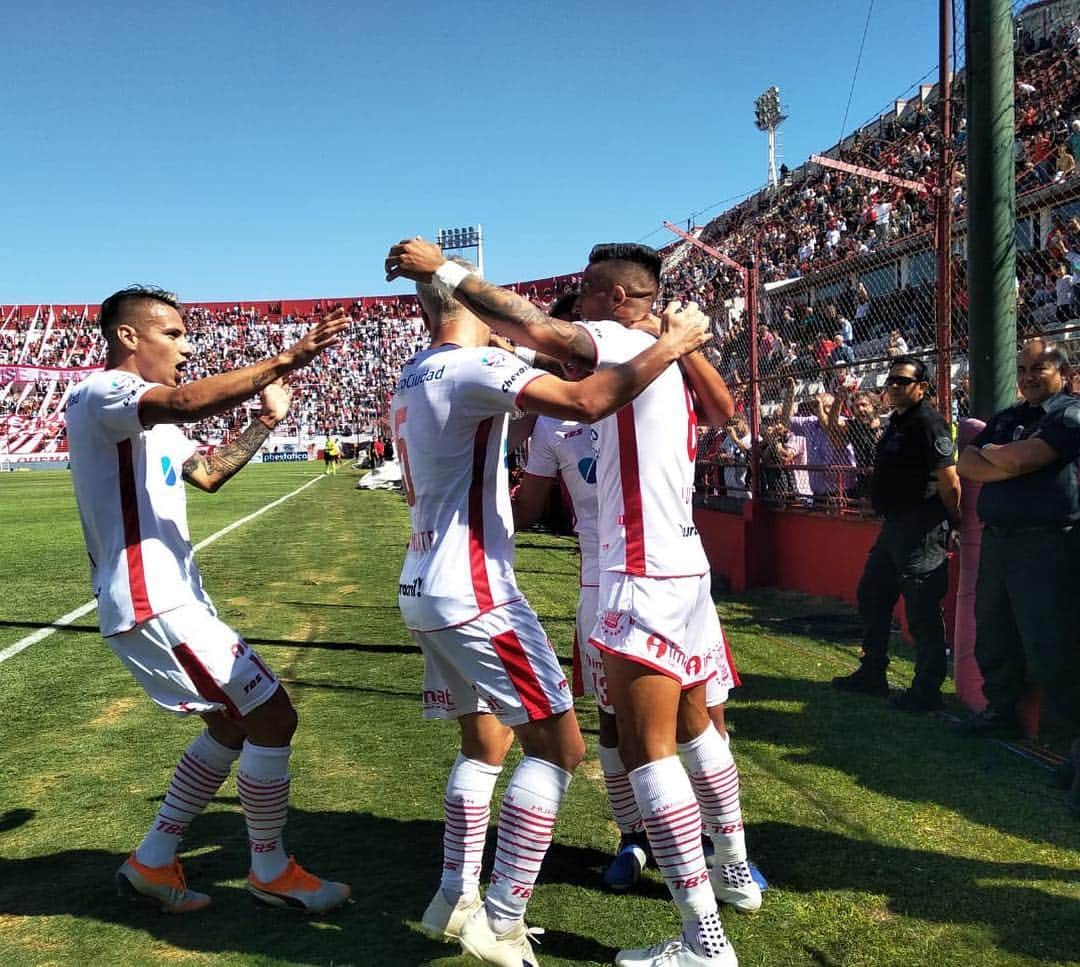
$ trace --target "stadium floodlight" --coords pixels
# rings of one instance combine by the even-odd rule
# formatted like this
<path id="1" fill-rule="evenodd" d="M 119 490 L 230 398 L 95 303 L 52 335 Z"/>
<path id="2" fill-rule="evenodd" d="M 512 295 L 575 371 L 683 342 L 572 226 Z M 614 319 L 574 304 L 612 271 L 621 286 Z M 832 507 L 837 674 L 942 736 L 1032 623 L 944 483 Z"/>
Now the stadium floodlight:
<path id="1" fill-rule="evenodd" d="M 754 102 L 755 110 L 755 124 L 758 129 L 768 133 L 769 143 L 768 174 L 768 185 L 770 189 L 775 188 L 778 183 L 776 160 L 776 130 L 788 116 L 783 113 L 780 101 L 780 89 L 774 85 L 757 97 Z"/>
<path id="2" fill-rule="evenodd" d="M 436 232 L 435 241 L 444 252 L 476 248 L 475 262 L 481 275 L 483 275 L 483 240 L 482 225 L 445 229 L 440 229 Z"/>

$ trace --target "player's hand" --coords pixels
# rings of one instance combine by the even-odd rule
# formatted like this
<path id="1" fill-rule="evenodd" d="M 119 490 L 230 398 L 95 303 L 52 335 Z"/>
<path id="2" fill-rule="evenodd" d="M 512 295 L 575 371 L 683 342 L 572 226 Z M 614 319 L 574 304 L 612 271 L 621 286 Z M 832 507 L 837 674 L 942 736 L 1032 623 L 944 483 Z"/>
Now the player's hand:
<path id="1" fill-rule="evenodd" d="M 352 320 L 343 308 L 339 307 L 323 317 L 299 340 L 283 353 L 289 360 L 293 369 L 305 366 L 326 349 L 336 345 L 340 342 L 339 335 L 351 324 Z"/>
<path id="2" fill-rule="evenodd" d="M 685 307 L 677 300 L 668 304 L 661 316 L 661 341 L 666 340 L 680 356 L 686 355 L 702 347 L 710 341 L 712 336 L 709 318 L 699 308 L 696 302 L 688 302 Z"/>
<path id="3" fill-rule="evenodd" d="M 494 332 L 490 332 L 488 345 L 495 348 L 499 348 L 513 355 L 515 347 L 510 341 Z"/>
<path id="4" fill-rule="evenodd" d="M 291 403 L 293 392 L 291 387 L 287 386 L 282 379 L 278 379 L 264 387 L 260 394 L 261 411 L 258 418 L 272 430 L 287 414 Z"/>
<path id="5" fill-rule="evenodd" d="M 402 277 L 425 283 L 430 282 L 433 274 L 446 260 L 439 247 L 418 236 L 411 239 L 405 239 L 392 246 L 385 261 L 386 279 L 390 281 Z"/>

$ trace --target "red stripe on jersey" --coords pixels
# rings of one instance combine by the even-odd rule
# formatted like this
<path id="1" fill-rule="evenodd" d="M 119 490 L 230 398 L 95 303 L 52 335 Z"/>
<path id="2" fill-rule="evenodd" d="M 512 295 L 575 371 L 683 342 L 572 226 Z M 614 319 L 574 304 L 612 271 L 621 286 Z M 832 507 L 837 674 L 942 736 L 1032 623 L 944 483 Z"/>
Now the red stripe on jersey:
<path id="1" fill-rule="evenodd" d="M 143 564 L 138 503 L 131 440 L 127 439 L 117 443 L 120 496 L 130 594 L 134 611 L 134 622 L 138 624 L 154 616 L 150 605 Z"/>
<path id="2" fill-rule="evenodd" d="M 642 502 L 639 473 L 638 452 L 632 402 L 616 413 L 619 447 L 620 479 L 623 497 L 623 512 L 625 532 L 625 559 L 626 573 L 633 575 L 645 575 L 645 541 Z"/>
<path id="3" fill-rule="evenodd" d="M 228 716 L 235 719 L 243 718 L 237 707 L 186 643 L 180 643 L 172 649 L 178 661 L 191 680 L 200 696 L 205 699 L 223 705 Z"/>
<path id="4" fill-rule="evenodd" d="M 549 717 L 552 713 L 551 705 L 540 682 L 530 664 L 519 639 L 511 629 L 491 639 L 497 655 L 503 664 L 515 689 L 518 693 L 528 714 L 530 721 Z"/>
<path id="5" fill-rule="evenodd" d="M 494 419 L 490 417 L 479 423 L 474 440 L 473 468 L 469 494 L 468 515 L 470 567 L 474 592 L 479 610 L 483 612 L 490 610 L 493 604 L 487 572 L 484 537 L 484 483 L 487 447 Z"/>

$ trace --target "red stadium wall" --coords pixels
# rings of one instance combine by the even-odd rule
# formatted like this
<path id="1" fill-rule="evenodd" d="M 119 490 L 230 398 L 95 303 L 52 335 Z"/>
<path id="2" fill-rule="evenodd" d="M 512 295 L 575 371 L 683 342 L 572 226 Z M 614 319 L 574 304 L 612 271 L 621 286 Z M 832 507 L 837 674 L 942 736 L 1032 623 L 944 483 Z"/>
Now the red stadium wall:
<path id="1" fill-rule="evenodd" d="M 741 515 L 700 509 L 695 512 L 695 519 L 713 570 L 727 578 L 735 591 L 772 586 L 855 602 L 855 592 L 867 554 L 881 526 L 877 520 L 834 518 L 756 506 L 746 501 Z"/>
<path id="2" fill-rule="evenodd" d="M 879 533 L 880 520 L 861 518 L 838 518 L 755 505 L 747 500 L 741 514 L 696 509 L 695 520 L 714 573 L 726 578 L 735 592 L 757 587 L 771 587 L 834 598 L 856 605 L 856 591 L 868 553 Z M 951 642 L 954 636 L 959 570 L 957 559 L 950 561 L 949 588 L 943 604 L 947 638 Z M 902 598 L 896 607 L 905 638 L 909 639 Z"/>

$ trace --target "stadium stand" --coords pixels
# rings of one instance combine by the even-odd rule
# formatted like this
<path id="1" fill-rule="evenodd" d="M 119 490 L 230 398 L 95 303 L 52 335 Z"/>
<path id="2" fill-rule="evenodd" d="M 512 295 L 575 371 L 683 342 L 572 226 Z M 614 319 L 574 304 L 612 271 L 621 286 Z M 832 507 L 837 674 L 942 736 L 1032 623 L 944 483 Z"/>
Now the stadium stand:
<path id="1" fill-rule="evenodd" d="M 963 72 L 954 83 L 954 164 L 949 196 L 958 228 L 953 265 L 953 318 L 947 347 L 940 346 L 935 326 L 934 201 L 942 143 L 934 85 L 919 84 L 917 92 L 822 154 L 839 162 L 884 173 L 896 179 L 893 184 L 809 162 L 787 174 L 778 189 L 760 191 L 665 250 L 662 299 L 697 300 L 717 322 L 713 360 L 734 390 L 742 417 L 753 407 L 749 369 L 750 327 L 745 273 L 715 259 L 694 242 L 702 242 L 743 266 L 755 259 L 761 286 L 756 322 L 763 477 L 781 484 L 765 488 L 770 499 L 848 511 L 862 509 L 858 481 L 866 470 L 867 453 L 844 453 L 829 472 L 846 483 L 824 501 L 804 491 L 811 465 L 783 416 L 788 380 L 795 380 L 793 410 L 812 419 L 838 388 L 878 393 L 891 355 L 949 350 L 954 417 L 966 415 L 966 293 L 963 252 L 965 130 Z M 1037 35 L 1018 19 L 1016 58 L 1017 269 L 1020 335 L 1050 332 L 1067 341 L 1074 337 L 1080 260 L 1080 25 L 1069 20 Z M 409 296 L 336 300 L 190 305 L 189 324 L 196 350 L 191 377 L 259 357 L 287 343 L 313 315 L 343 303 L 357 320 L 342 346 L 303 375 L 284 435 L 307 441 L 326 431 L 344 437 L 379 432 L 397 371 L 423 341 L 423 325 Z M 24 459 L 63 455 L 65 395 L 81 369 L 102 363 L 94 306 L 0 306 L 0 453 Z M 708 495 L 721 498 L 732 454 L 714 428 L 703 428 L 702 473 Z M 574 276 L 514 282 L 511 287 L 544 307 L 577 282 Z M 210 446 L 225 440 L 246 421 L 246 413 L 199 424 L 195 434 Z M 746 499 L 742 480 L 729 496 Z M 850 417 L 850 399 L 842 405 L 842 416 Z"/>

